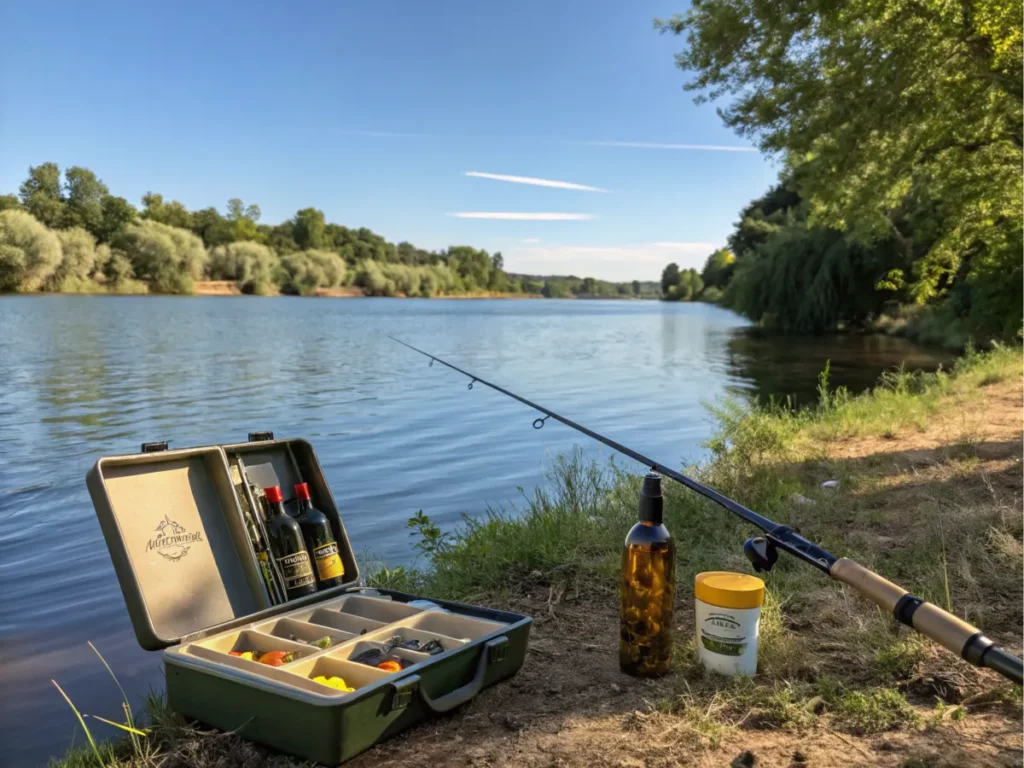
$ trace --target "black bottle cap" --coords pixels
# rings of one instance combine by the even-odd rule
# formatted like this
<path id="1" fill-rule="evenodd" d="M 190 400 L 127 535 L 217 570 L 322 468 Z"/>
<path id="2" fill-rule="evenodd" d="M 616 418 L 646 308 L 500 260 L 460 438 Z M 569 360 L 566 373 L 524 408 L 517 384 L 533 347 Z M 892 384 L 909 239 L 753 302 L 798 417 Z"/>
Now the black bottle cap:
<path id="1" fill-rule="evenodd" d="M 644 478 L 639 505 L 639 521 L 649 522 L 659 525 L 663 523 L 663 499 L 661 485 L 661 475 L 651 470 Z"/>

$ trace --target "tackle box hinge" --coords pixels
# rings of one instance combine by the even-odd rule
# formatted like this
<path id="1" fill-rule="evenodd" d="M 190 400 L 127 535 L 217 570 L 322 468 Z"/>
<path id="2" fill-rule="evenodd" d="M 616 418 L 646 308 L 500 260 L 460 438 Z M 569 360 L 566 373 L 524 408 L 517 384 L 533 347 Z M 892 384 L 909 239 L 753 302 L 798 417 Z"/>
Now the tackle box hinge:
<path id="1" fill-rule="evenodd" d="M 154 442 L 147 442 L 141 444 L 141 453 L 154 453 L 168 450 L 169 441 L 158 441 Z"/>
<path id="2" fill-rule="evenodd" d="M 420 678 L 418 675 L 413 675 L 391 684 L 392 690 L 390 713 L 405 708 L 411 703 L 413 695 L 419 688 Z"/>
<path id="3" fill-rule="evenodd" d="M 253 442 L 270 441 L 274 440 L 274 433 L 271 431 L 257 431 L 248 433 L 248 442 Z"/>
<path id="4" fill-rule="evenodd" d="M 488 664 L 495 664 L 503 662 L 507 659 L 509 646 L 510 644 L 507 636 L 502 636 L 491 641 L 487 644 Z"/>

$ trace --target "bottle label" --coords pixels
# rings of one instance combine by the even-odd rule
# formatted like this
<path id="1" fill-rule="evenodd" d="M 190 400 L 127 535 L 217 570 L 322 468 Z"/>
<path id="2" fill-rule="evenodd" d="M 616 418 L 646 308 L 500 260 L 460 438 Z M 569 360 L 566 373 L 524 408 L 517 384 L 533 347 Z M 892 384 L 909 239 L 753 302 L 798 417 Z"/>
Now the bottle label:
<path id="1" fill-rule="evenodd" d="M 305 550 L 278 558 L 283 574 L 287 591 L 315 584 L 315 578 L 311 567 L 309 555 Z"/>
<path id="2" fill-rule="evenodd" d="M 344 575 L 344 567 L 339 555 L 339 551 L 336 542 L 332 541 L 321 546 L 314 547 L 313 552 L 313 557 L 316 562 L 318 575 L 321 581 L 337 578 Z"/>

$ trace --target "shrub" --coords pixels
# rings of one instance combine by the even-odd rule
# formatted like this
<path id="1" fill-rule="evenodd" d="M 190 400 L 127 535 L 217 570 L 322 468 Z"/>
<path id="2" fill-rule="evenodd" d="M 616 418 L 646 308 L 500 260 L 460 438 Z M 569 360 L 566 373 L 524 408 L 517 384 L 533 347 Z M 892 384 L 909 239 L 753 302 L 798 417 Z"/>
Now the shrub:
<path id="1" fill-rule="evenodd" d="M 330 288 L 340 286 L 346 277 L 347 266 L 344 260 L 336 253 L 319 250 L 306 250 L 285 255 L 281 260 L 283 275 L 282 290 L 287 293 L 310 295 L 319 287 Z"/>
<path id="2" fill-rule="evenodd" d="M 116 246 L 124 252 L 131 264 L 136 277 L 150 280 L 152 288 L 158 293 L 192 293 L 193 281 L 202 277 L 208 256 L 201 240 L 191 232 L 150 220 L 143 220 L 138 223 L 128 225 L 116 241 Z"/>
<path id="3" fill-rule="evenodd" d="M 264 295 L 270 292 L 273 285 L 273 278 L 280 262 L 276 255 L 269 247 L 250 241 L 240 241 L 215 247 L 211 252 L 208 273 L 212 279 L 235 281 L 243 293 Z"/>
<path id="4" fill-rule="evenodd" d="M 59 230 L 55 233 L 60 241 L 62 253 L 61 262 L 47 281 L 47 290 L 66 292 L 90 292 L 89 279 L 96 267 L 97 257 L 96 240 L 90 233 L 78 226 L 68 230 Z"/>
<path id="5" fill-rule="evenodd" d="M 57 236 L 29 214 L 19 210 L 10 209 L 0 212 L 0 291 L 36 291 L 42 289 L 61 263 L 61 243 Z"/>

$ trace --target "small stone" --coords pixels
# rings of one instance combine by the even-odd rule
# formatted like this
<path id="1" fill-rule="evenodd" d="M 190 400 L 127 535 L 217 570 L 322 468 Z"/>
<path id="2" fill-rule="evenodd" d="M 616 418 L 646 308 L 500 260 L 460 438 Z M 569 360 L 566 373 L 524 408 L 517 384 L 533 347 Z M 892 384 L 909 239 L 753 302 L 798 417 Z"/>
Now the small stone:
<path id="1" fill-rule="evenodd" d="M 749 750 L 745 750 L 730 762 L 731 768 L 753 768 L 757 763 L 757 759 L 754 753 Z"/>
<path id="2" fill-rule="evenodd" d="M 821 487 L 828 489 L 838 488 L 841 482 L 837 480 L 828 480 L 821 483 Z"/>
<path id="3" fill-rule="evenodd" d="M 807 756 L 801 750 L 795 750 L 792 755 L 792 760 L 794 763 L 798 763 L 802 764 L 808 762 Z"/>
<path id="4" fill-rule="evenodd" d="M 798 493 L 795 493 L 792 498 L 793 502 L 802 505 L 814 505 L 817 503 L 815 501 Z"/>
<path id="5" fill-rule="evenodd" d="M 612 691 L 617 694 L 621 693 L 621 688 L 618 684 L 612 683 L 610 687 L 611 687 Z"/>

